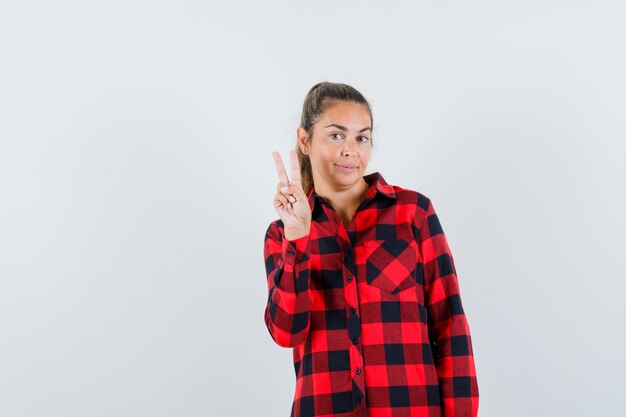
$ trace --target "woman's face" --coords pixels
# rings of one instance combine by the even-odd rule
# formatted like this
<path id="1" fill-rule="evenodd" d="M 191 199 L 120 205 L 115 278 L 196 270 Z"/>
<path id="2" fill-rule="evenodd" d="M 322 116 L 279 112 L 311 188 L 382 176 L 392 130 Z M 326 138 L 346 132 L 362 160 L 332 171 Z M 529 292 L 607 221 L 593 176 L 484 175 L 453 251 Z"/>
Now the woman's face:
<path id="1" fill-rule="evenodd" d="M 332 101 L 327 104 L 325 110 L 313 127 L 313 136 L 308 138 L 304 129 L 300 127 L 298 131 L 298 137 L 301 148 L 310 157 L 314 181 L 318 190 L 323 183 L 323 188 L 339 191 L 345 190 L 360 184 L 371 155 L 371 118 L 366 106 L 354 102 L 342 101 Z"/>

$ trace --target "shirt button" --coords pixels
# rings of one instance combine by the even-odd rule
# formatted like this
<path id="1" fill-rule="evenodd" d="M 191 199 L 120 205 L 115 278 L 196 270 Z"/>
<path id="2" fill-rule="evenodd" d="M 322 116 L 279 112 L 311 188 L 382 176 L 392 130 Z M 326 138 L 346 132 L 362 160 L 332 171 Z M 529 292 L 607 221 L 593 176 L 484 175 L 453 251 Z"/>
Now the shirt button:
<path id="1" fill-rule="evenodd" d="M 358 344 L 358 339 L 356 338 L 355 337 L 352 341 L 354 345 Z"/>
<path id="2" fill-rule="evenodd" d="M 347 278 L 348 282 L 352 282 L 353 278 L 350 274 Z"/>
<path id="3" fill-rule="evenodd" d="M 357 376 L 358 375 L 362 372 L 361 371 L 360 368 L 356 368 L 355 372 Z"/>
<path id="4" fill-rule="evenodd" d="M 290 250 L 289 249 L 288 253 L 291 257 L 292 256 L 295 254 L 294 251 Z"/>
<path id="5" fill-rule="evenodd" d="M 350 310 L 351 313 L 355 313 L 356 311 L 357 310 L 353 307 L 351 307 Z"/>

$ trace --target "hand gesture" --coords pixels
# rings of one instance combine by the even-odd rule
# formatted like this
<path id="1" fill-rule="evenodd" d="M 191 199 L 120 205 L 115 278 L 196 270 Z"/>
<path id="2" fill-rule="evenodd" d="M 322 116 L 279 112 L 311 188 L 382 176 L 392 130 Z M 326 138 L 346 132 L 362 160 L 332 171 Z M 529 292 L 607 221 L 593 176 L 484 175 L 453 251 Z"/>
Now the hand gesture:
<path id="1" fill-rule="evenodd" d="M 274 206 L 284 225 L 285 237 L 289 240 L 294 240 L 309 234 L 310 230 L 311 216 L 311 212 L 307 196 L 302 189 L 299 164 L 295 150 L 290 150 L 291 168 L 291 181 L 289 180 L 281 157 L 279 153 L 274 150 L 273 155 L 279 178 L 277 189 L 274 199 Z"/>

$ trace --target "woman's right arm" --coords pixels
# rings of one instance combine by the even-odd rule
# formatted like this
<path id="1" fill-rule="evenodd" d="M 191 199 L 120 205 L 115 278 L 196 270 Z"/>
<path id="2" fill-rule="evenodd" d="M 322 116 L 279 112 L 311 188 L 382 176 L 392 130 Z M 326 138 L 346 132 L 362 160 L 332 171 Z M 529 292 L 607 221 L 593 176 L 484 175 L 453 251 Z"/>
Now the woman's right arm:
<path id="1" fill-rule="evenodd" d="M 299 164 L 296 153 L 293 149 L 290 153 L 291 165 L 291 182 L 289 179 L 279 153 L 273 152 L 279 180 L 274 198 L 274 205 L 280 219 L 271 223 L 266 232 L 264 244 L 264 255 L 269 295 L 265 312 L 265 322 L 272 337 L 277 344 L 284 347 L 293 347 L 303 342 L 308 334 L 310 323 L 311 294 L 309 290 L 310 258 L 308 247 L 311 224 L 311 211 L 307 197 L 302 188 Z"/>
<path id="2" fill-rule="evenodd" d="M 265 311 L 265 323 L 274 341 L 279 345 L 285 347 L 293 347 L 303 342 L 307 337 L 310 325 L 310 317 L 311 297 L 309 289 L 309 281 L 310 269 L 309 265 L 310 253 L 308 249 L 309 238 L 308 234 L 291 241 L 285 238 L 284 229 L 281 219 L 270 224 L 266 232 L 264 244 L 264 252 L 265 264 L 269 294 Z"/>

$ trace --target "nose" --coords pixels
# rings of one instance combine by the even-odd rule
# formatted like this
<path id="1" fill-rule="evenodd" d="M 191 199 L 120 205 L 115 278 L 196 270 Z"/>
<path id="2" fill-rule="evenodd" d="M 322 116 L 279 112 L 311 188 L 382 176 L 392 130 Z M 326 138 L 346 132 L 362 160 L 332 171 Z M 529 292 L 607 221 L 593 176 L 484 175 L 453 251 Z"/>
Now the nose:
<path id="1" fill-rule="evenodd" d="M 352 140 L 346 140 L 344 143 L 343 149 L 342 150 L 342 154 L 346 156 L 352 155 L 356 155 L 357 151 L 356 139 Z"/>

